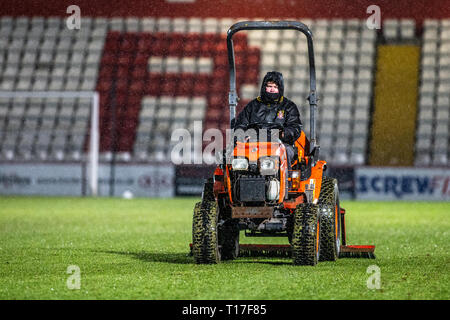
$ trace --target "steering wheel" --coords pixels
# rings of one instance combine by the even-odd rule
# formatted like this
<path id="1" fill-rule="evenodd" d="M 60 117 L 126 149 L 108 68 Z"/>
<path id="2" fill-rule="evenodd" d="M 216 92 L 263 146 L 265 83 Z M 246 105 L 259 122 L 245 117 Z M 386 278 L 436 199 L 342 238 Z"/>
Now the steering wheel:
<path id="1" fill-rule="evenodd" d="M 284 126 L 282 124 L 274 122 L 260 123 L 255 122 L 247 125 L 247 129 L 261 129 L 274 130 L 272 129 L 284 130 Z"/>
<path id="2" fill-rule="evenodd" d="M 274 122 L 258 123 L 254 122 L 256 123 L 251 123 L 247 125 L 247 130 L 250 129 L 255 129 L 256 131 L 258 141 L 260 139 L 259 132 L 260 129 L 265 130 L 267 130 L 268 134 L 267 133 L 266 139 L 269 137 L 270 141 L 274 138 L 277 140 L 281 139 L 280 138 L 280 133 L 284 131 L 284 127 L 282 124 Z M 273 135 L 272 137 L 272 130 L 278 130 L 278 135 L 274 137 Z"/>

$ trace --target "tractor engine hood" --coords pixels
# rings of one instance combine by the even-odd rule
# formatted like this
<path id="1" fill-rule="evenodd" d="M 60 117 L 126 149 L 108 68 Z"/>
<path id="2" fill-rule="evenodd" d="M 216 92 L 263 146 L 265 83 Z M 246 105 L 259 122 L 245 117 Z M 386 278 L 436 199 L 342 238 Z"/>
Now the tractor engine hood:
<path id="1" fill-rule="evenodd" d="M 237 142 L 237 144 L 233 152 L 233 157 L 243 157 L 247 158 L 249 162 L 257 162 L 259 158 L 263 157 L 272 156 L 276 156 L 280 158 L 280 165 L 285 164 L 287 159 L 285 146 L 281 143 L 277 142 L 249 142 L 245 143 L 241 142 Z"/>

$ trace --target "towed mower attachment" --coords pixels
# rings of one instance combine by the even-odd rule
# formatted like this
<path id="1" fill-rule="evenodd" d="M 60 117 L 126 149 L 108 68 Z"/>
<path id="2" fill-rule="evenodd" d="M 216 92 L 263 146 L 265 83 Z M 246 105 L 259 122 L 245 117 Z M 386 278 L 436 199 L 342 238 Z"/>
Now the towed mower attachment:
<path id="1" fill-rule="evenodd" d="M 364 258 L 375 259 L 375 253 L 374 255 L 375 245 L 347 245 L 346 242 L 345 216 L 345 212 L 346 212 L 344 208 L 340 208 L 341 224 L 342 244 L 340 248 L 339 258 Z"/>
<path id="2" fill-rule="evenodd" d="M 265 245 L 261 244 L 257 245 L 253 244 L 241 244 L 240 249 L 239 256 L 246 256 L 253 257 L 257 256 L 276 257 L 291 257 L 291 245 Z M 374 252 L 375 246 L 371 245 L 341 245 L 340 249 L 339 258 L 364 258 L 375 259 L 375 255 Z"/>

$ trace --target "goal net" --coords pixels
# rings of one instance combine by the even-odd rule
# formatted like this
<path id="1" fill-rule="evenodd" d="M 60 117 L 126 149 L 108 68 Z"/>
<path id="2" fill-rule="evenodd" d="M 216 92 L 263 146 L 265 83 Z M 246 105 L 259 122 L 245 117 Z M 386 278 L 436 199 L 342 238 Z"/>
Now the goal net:
<path id="1" fill-rule="evenodd" d="M 76 92 L 60 91 L 0 91 L 0 144 L 1 156 L 0 160 L 4 163 L 39 162 L 51 163 L 58 162 L 82 162 L 87 164 L 87 193 L 94 196 L 98 193 L 99 122 L 99 94 L 95 92 L 80 91 Z"/>

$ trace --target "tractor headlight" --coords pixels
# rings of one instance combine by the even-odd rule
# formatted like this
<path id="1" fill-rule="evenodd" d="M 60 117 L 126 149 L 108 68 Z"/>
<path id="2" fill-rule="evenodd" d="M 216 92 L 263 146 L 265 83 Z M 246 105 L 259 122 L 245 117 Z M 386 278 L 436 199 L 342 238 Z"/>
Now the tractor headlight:
<path id="1" fill-rule="evenodd" d="M 259 160 L 259 164 L 260 174 L 263 175 L 274 175 L 277 173 L 278 169 L 278 161 L 276 158 L 270 157 L 264 157 L 266 158 L 262 158 Z"/>
<path id="2" fill-rule="evenodd" d="M 233 170 L 247 170 L 248 168 L 248 160 L 245 158 L 236 158 L 232 160 L 232 166 Z"/>

